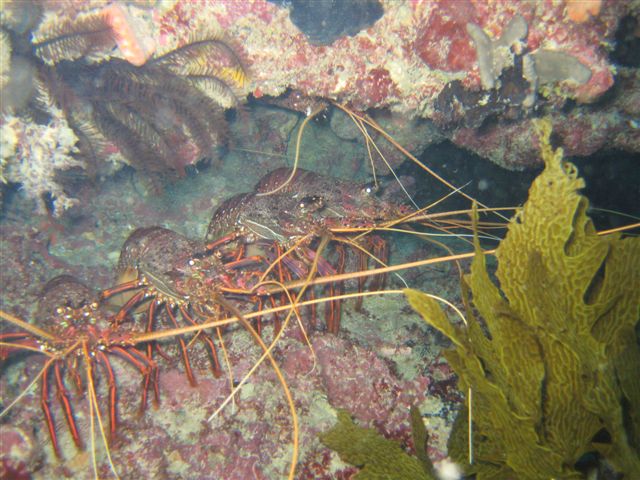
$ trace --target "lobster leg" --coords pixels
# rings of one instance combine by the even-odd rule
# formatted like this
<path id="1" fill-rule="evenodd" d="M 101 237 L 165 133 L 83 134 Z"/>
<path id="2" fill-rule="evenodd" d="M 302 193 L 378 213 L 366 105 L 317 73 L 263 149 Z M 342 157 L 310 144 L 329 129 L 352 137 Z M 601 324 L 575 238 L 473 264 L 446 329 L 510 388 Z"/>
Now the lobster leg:
<path id="1" fill-rule="evenodd" d="M 213 364 L 212 363 L 214 377 L 219 378 L 222 374 L 221 366 L 220 364 L 215 345 L 211 337 L 205 334 L 202 338 L 209 348 Z"/>
<path id="2" fill-rule="evenodd" d="M 133 289 L 137 288 L 141 286 L 139 281 L 136 277 L 136 279 L 123 283 L 112 288 L 103 290 L 101 294 L 101 299 L 105 300 L 117 294 Z"/>
<path id="3" fill-rule="evenodd" d="M 256 331 L 261 338 L 262 336 L 262 315 L 255 317 L 255 327 Z M 264 302 L 262 297 L 258 297 L 257 302 L 257 311 L 262 311 L 264 306 Z"/>
<path id="4" fill-rule="evenodd" d="M 0 342 L 5 343 L 5 345 L 0 345 L 0 360 L 4 360 L 9 357 L 13 353 L 22 350 L 21 346 L 24 346 L 34 350 L 38 348 L 39 344 L 31 338 L 29 334 L 23 333 L 6 333 L 1 335 L 0 336 Z"/>
<path id="5" fill-rule="evenodd" d="M 200 335 L 202 339 L 207 345 L 209 349 L 212 361 L 213 373 L 216 378 L 220 377 L 222 374 L 221 366 L 214 342 L 213 341 L 210 336 L 201 331 Z M 182 315 L 187 321 L 193 325 L 198 323 L 193 319 L 184 306 L 180 306 L 179 308 Z"/>
<path id="6" fill-rule="evenodd" d="M 240 258 L 237 258 L 232 261 L 228 262 L 224 264 L 226 268 L 231 269 L 239 269 L 251 265 L 258 263 L 258 264 L 263 263 L 263 257 L 257 255 L 253 256 Z"/>
<path id="7" fill-rule="evenodd" d="M 183 338 L 179 335 L 178 339 L 185 368 L 188 379 L 192 387 L 198 386 L 196 381 L 191 368 L 190 362 L 187 351 L 186 345 Z M 165 302 L 165 309 L 175 327 L 178 328 L 179 326 L 174 314 L 170 306 Z"/>
<path id="8" fill-rule="evenodd" d="M 310 320 L 309 324 L 311 329 L 314 330 L 316 329 L 317 319 L 317 311 L 316 304 L 312 304 L 309 306 L 310 312 Z M 308 296 L 311 301 L 315 300 L 315 293 L 314 289 L 309 289 L 308 292 Z"/>
<path id="9" fill-rule="evenodd" d="M 60 366 L 60 362 L 56 362 L 54 369 L 54 375 L 56 380 L 57 396 L 63 408 L 68 425 L 75 444 L 78 448 L 83 449 L 83 447 L 77 427 L 73 414 L 68 392 L 65 386 Z"/>
<path id="10" fill-rule="evenodd" d="M 143 353 L 132 347 L 125 348 L 118 346 L 112 346 L 108 351 L 118 354 L 138 369 L 143 374 L 147 374 L 156 368 L 152 360 L 151 360 Z"/>
<path id="11" fill-rule="evenodd" d="M 327 328 L 327 332 L 334 334 L 338 334 L 341 318 L 341 300 L 333 300 L 329 302 L 329 303 L 325 312 Z M 329 296 L 334 296 L 341 293 L 341 287 L 334 284 L 329 285 Z"/>
<path id="12" fill-rule="evenodd" d="M 357 250 L 358 261 L 359 265 L 359 270 L 363 271 L 368 269 L 368 257 L 363 251 Z M 367 277 L 358 277 L 358 294 L 364 291 L 366 280 Z M 359 312 L 362 311 L 363 297 L 359 297 L 356 299 L 355 310 Z"/>
<path id="13" fill-rule="evenodd" d="M 117 354 L 134 366 L 144 375 L 143 387 L 143 391 L 140 410 L 142 412 L 146 407 L 146 403 L 147 395 L 152 379 L 154 383 L 154 390 L 155 396 L 154 403 L 156 406 L 159 401 L 158 381 L 158 369 L 152 360 L 143 353 L 132 347 L 126 349 L 118 346 L 110 347 L 110 352 Z"/>
<path id="14" fill-rule="evenodd" d="M 49 404 L 49 367 L 46 367 L 42 377 L 41 390 L 41 406 L 44 414 L 54 450 L 56 457 L 61 458 L 59 445 L 55 428 L 55 422 Z"/>
<path id="15" fill-rule="evenodd" d="M 341 300 L 332 300 L 327 307 L 326 312 L 326 316 L 327 330 L 331 333 L 336 334 L 338 333 L 341 320 Z M 345 268 L 346 252 L 342 246 L 337 246 L 336 250 L 338 253 L 338 265 L 335 272 L 339 274 L 343 273 Z M 342 283 L 334 284 L 336 283 L 331 283 L 329 287 L 329 295 L 333 296 L 344 292 L 344 284 Z"/>
<path id="16" fill-rule="evenodd" d="M 117 426 L 117 390 L 114 372 L 107 357 L 103 352 L 98 350 L 96 354 L 99 360 L 102 364 L 107 372 L 109 389 L 109 404 L 108 402 L 110 425 L 110 438 L 114 440 Z"/>
<path id="17" fill-rule="evenodd" d="M 145 373 L 144 378 L 143 392 L 142 394 L 140 411 L 142 412 L 146 407 L 147 397 L 151 382 L 153 382 L 154 388 L 154 405 L 157 409 L 159 402 L 159 371 L 157 367 L 153 367 L 151 371 Z M 155 316 L 155 308 L 156 304 L 155 300 L 152 300 L 149 305 L 147 315 L 148 317 L 146 331 L 150 333 L 153 329 L 153 324 Z M 155 342 L 151 342 L 146 345 L 147 355 L 148 362 L 152 362 Z"/>
<path id="18" fill-rule="evenodd" d="M 372 238 L 374 255 L 382 262 L 387 263 L 389 255 L 389 246 L 387 242 L 381 237 L 374 235 Z M 385 288 L 387 280 L 387 274 L 376 276 L 372 280 L 372 290 L 381 290 Z"/>
<path id="19" fill-rule="evenodd" d="M 276 312 L 273 313 L 274 321 L 274 336 L 278 334 L 280 331 L 282 323 L 280 317 L 280 315 Z M 272 307 L 276 308 L 276 301 L 274 297 L 270 295 L 269 299 Z M 281 303 L 284 304 L 284 302 Z"/>
<path id="20" fill-rule="evenodd" d="M 287 281 L 291 279 L 291 274 L 289 270 L 284 268 L 284 262 L 286 262 L 286 257 L 281 260 L 277 263 L 278 278 L 281 284 L 283 284 Z M 278 313 L 274 313 L 274 335 L 276 335 L 280 332 L 281 328 L 281 322 L 280 317 Z M 280 244 L 276 242 L 276 258 L 280 258 L 283 253 Z M 287 304 L 287 297 L 283 292 L 280 297 L 281 306 Z M 273 297 L 270 297 L 272 307 L 276 307 L 275 300 Z"/>
<path id="21" fill-rule="evenodd" d="M 207 250 L 212 250 L 220 246 L 231 242 L 237 238 L 238 238 L 238 235 L 234 233 L 227 235 L 220 238 L 212 242 L 207 244 L 206 247 Z"/>
<path id="22" fill-rule="evenodd" d="M 120 324 L 124 319 L 131 309 L 144 298 L 146 294 L 145 290 L 141 290 L 141 291 L 132 296 L 119 310 L 114 317 L 114 322 L 116 326 Z"/>
<path id="23" fill-rule="evenodd" d="M 72 379 L 75 385 L 76 391 L 80 396 L 84 391 L 83 386 L 83 382 L 81 377 L 78 371 L 78 356 L 72 360 L 72 365 L 69 366 L 68 370 L 67 370 Z"/>
<path id="24" fill-rule="evenodd" d="M 238 250 L 235 257 L 235 261 L 238 262 L 244 255 L 246 250 L 246 246 L 247 245 L 243 244 L 238 248 Z"/>

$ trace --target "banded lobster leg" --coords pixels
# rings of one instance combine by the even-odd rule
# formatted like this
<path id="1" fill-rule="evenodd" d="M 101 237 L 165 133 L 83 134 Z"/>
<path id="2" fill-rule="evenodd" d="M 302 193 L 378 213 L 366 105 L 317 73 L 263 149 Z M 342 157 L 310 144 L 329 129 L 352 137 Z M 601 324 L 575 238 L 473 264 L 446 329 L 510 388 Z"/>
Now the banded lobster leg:
<path id="1" fill-rule="evenodd" d="M 146 408 L 148 393 L 153 381 L 154 399 L 153 403 L 156 408 L 159 403 L 159 369 L 156 367 L 144 375 L 143 386 L 140 408 L 140 412 L 143 412 Z M 146 290 L 142 289 L 134 293 L 120 308 L 113 318 L 114 327 L 117 327 L 124 322 L 127 317 L 146 297 Z M 101 300 L 107 300 L 117 295 L 144 287 L 144 283 L 137 278 L 108 289 L 104 290 L 101 295 Z M 148 313 L 147 331 L 151 331 L 153 327 L 154 312 L 156 302 L 149 302 Z M 148 343 L 146 347 L 147 353 L 144 362 L 153 363 L 153 343 Z M 139 361 L 131 356 L 127 356 L 129 361 L 141 369 Z"/>
<path id="2" fill-rule="evenodd" d="M 373 235 L 369 237 L 372 245 L 371 249 L 377 264 L 376 267 L 386 265 L 389 259 L 389 243 L 378 235 Z M 388 278 L 387 274 L 373 276 L 371 283 L 371 290 L 378 291 L 383 290 L 386 286 Z"/>
<path id="3" fill-rule="evenodd" d="M 146 332 L 153 332 L 157 313 L 157 307 L 163 305 L 175 327 L 179 326 L 167 302 L 151 293 L 152 289 L 144 280 L 137 278 L 106 290 L 102 291 L 102 297 L 105 301 L 114 296 L 125 292 L 138 290 L 122 305 L 114 317 L 114 321 L 119 324 L 133 312 L 143 303 L 149 302 L 146 312 Z M 157 369 L 153 372 L 145 374 L 143 392 L 141 402 L 141 412 L 146 406 L 147 396 L 152 384 L 154 392 L 154 405 L 159 404 L 159 387 L 158 378 L 159 372 Z M 189 383 L 194 387 L 197 383 L 193 375 L 186 349 L 186 343 L 182 337 L 178 337 L 178 342 Z M 146 358 L 151 362 L 156 345 L 152 343 L 148 343 L 146 347 Z"/>
<path id="4" fill-rule="evenodd" d="M 329 276 L 344 272 L 346 256 L 345 249 L 338 245 L 336 249 L 338 257 L 337 267 L 333 267 L 329 262 L 315 251 L 307 247 L 298 247 L 297 252 L 305 262 L 295 262 L 292 258 L 284 262 L 288 267 L 289 270 L 294 272 L 298 278 L 305 279 L 308 275 L 309 268 L 306 264 L 316 262 L 317 264 L 317 273 L 321 276 Z M 338 333 L 341 319 L 341 300 L 333 300 L 327 303 L 325 311 L 325 319 L 327 330 L 332 333 Z M 327 292 L 329 296 L 333 296 L 344 293 L 344 284 L 341 282 L 336 283 L 332 282 L 327 286 Z M 308 293 L 312 299 L 314 294 L 312 289 L 308 289 Z M 315 324 L 315 308 L 311 311 L 314 319 L 311 323 Z M 293 268 L 290 266 L 297 265 Z"/>
<path id="5" fill-rule="evenodd" d="M 211 370 L 215 378 L 219 378 L 222 374 L 222 370 L 217 350 L 212 338 L 202 330 L 194 338 L 200 338 L 209 352 L 209 358 L 211 362 Z M 182 318 L 192 325 L 198 324 L 187 310 L 187 304 L 180 304 L 176 306 L 169 305 L 168 302 L 164 302 L 164 309 L 175 328 L 180 327 L 177 317 L 178 311 Z M 189 347 L 180 335 L 178 341 L 183 362 L 189 383 L 193 386 L 198 384 L 192 369 L 188 351 Z M 149 324 L 152 330 L 153 311 L 149 307 Z"/>
<path id="6" fill-rule="evenodd" d="M 104 291 L 103 298 L 107 299 L 116 294 L 139 289 L 120 309 L 114 317 L 120 322 L 143 303 L 148 302 L 148 306 L 146 310 L 146 332 L 154 331 L 158 315 L 165 314 L 174 328 L 180 328 L 179 316 L 192 325 L 198 324 L 188 310 L 190 304 L 182 298 L 171 294 L 167 287 L 159 282 L 158 287 L 143 280 L 134 280 Z M 213 374 L 216 378 L 223 374 L 216 348 L 212 338 L 204 332 L 200 332 L 197 336 L 203 341 L 209 353 Z M 177 340 L 182 360 L 189 383 L 193 386 L 197 385 L 188 351 L 188 344 L 182 336 L 178 336 Z M 147 396 L 152 384 L 154 391 L 154 405 L 159 403 L 158 378 L 159 370 L 146 374 L 141 409 L 145 406 Z M 154 351 L 160 348 L 152 342 L 146 345 L 146 355 L 149 360 L 153 359 Z M 144 276 L 154 278 L 152 274 L 148 273 Z"/>
<path id="7" fill-rule="evenodd" d="M 75 379 L 77 372 L 71 372 L 76 368 L 68 365 L 67 361 L 60 359 L 55 359 L 52 364 L 45 366 L 42 376 L 41 389 L 41 404 L 56 457 L 61 457 L 60 446 L 51 407 L 51 372 L 55 383 L 56 395 L 64 414 L 70 432 L 74 442 L 79 449 L 83 449 L 84 447 L 75 418 L 69 393 L 65 383 L 65 374 L 72 374 Z M 107 371 L 107 380 L 109 391 L 109 400 L 108 404 L 110 424 L 110 434 L 113 439 L 117 428 L 117 390 L 115 376 L 106 353 L 112 353 L 116 354 L 137 368 L 142 374 L 146 374 L 148 370 L 157 368 L 147 360 L 144 354 L 133 347 L 127 347 L 113 346 L 104 351 L 96 350 L 94 355 Z M 94 385 L 93 378 L 90 384 Z"/>
<path id="8" fill-rule="evenodd" d="M 369 269 L 370 261 L 373 258 L 377 266 L 385 266 L 389 256 L 389 247 L 387 242 L 381 237 L 377 235 L 372 235 L 367 238 L 367 252 L 371 252 L 370 256 L 365 251 L 357 250 L 359 267 L 360 271 L 364 271 Z M 385 288 L 387 279 L 387 274 L 372 277 L 370 289 L 373 291 L 378 291 Z M 358 278 L 358 292 L 363 293 L 367 279 L 366 275 Z M 355 309 L 360 312 L 362 308 L 363 297 L 358 297 L 356 301 Z"/>
<path id="9" fill-rule="evenodd" d="M 277 242 L 274 242 L 276 258 L 280 259 L 277 264 L 277 271 L 278 279 L 281 284 L 291 281 L 291 270 L 296 271 L 289 261 L 289 269 L 284 268 L 283 262 L 286 265 L 287 257 L 282 258 L 283 253 L 281 245 Z M 281 326 L 281 321 L 280 316 L 276 313 L 274 316 L 274 335 L 276 335 L 280 332 Z M 281 304 L 286 304 L 288 300 L 287 296 L 282 292 L 280 299 Z M 315 325 L 315 305 L 314 309 L 311 313 L 311 321 L 312 325 Z M 272 296 L 270 300 L 272 307 L 276 307 L 276 301 Z M 294 301 L 295 301 L 296 294 L 293 292 L 289 293 Z"/>
<path id="10" fill-rule="evenodd" d="M 209 354 L 212 366 L 212 372 L 214 377 L 218 378 L 223 374 L 221 365 L 213 339 L 203 331 L 201 331 L 195 336 L 199 336 L 205 344 L 209 351 Z M 179 309 L 183 318 L 193 325 L 197 325 L 197 323 L 189 313 L 186 307 L 181 305 Z M 218 333 L 221 327 L 217 327 Z"/>
<path id="11" fill-rule="evenodd" d="M 109 349 L 108 352 L 116 355 L 126 361 L 140 371 L 143 376 L 143 396 L 141 406 L 141 412 L 146 404 L 146 398 L 148 386 L 145 378 L 153 376 L 158 369 L 151 359 L 145 356 L 144 353 L 132 347 L 126 348 L 115 346 Z M 97 350 L 96 357 L 107 373 L 107 382 L 109 390 L 109 405 L 108 403 L 110 426 L 110 435 L 111 439 L 115 438 L 117 427 L 117 386 L 114 372 L 108 357 L 103 351 Z M 157 394 L 157 384 L 156 386 L 156 396 Z"/>
<path id="12" fill-rule="evenodd" d="M 177 339 L 179 346 L 186 374 L 188 379 L 191 386 L 196 386 L 197 382 L 193 373 L 189 356 L 187 351 L 187 347 L 184 339 L 182 336 L 178 336 Z M 170 319 L 174 327 L 178 329 L 179 325 L 175 315 L 171 307 L 165 302 L 164 303 L 165 311 Z M 149 317 L 149 324 L 152 324 L 153 319 Z M 152 313 L 150 308 L 150 315 Z"/>
<path id="13" fill-rule="evenodd" d="M 224 266 L 229 276 L 220 288 L 220 292 L 224 294 L 231 294 L 234 298 L 253 305 L 257 305 L 257 311 L 262 310 L 267 300 L 272 307 L 277 307 L 277 299 L 272 295 L 268 295 L 267 299 L 258 291 L 252 291 L 252 287 L 258 283 L 266 273 L 275 268 L 277 273 L 277 279 L 281 284 L 291 280 L 291 276 L 286 268 L 281 263 L 287 259 L 276 260 L 272 258 L 275 251 L 278 259 L 282 253 L 281 247 L 277 242 L 261 241 L 256 244 L 261 248 L 265 255 L 254 255 L 246 256 L 246 247 L 243 243 L 230 252 L 231 259 L 223 258 Z M 273 313 L 274 323 L 274 334 L 277 335 L 281 328 L 281 319 L 279 313 Z M 261 336 L 263 331 L 262 316 L 254 318 L 256 332 Z M 288 304 L 288 299 L 284 293 L 280 300 L 282 305 Z M 215 245 L 221 245 L 217 241 Z M 239 296 L 240 290 L 244 290 Z"/>
<path id="14" fill-rule="evenodd" d="M 154 397 L 153 403 L 155 408 L 157 408 L 159 404 L 159 369 L 157 368 L 152 372 L 147 373 L 144 377 L 143 394 L 141 401 L 140 411 L 142 412 L 146 407 L 147 396 L 151 383 L 153 383 Z M 147 322 L 146 331 L 149 332 L 153 330 L 153 321 L 155 317 L 155 302 L 151 301 L 148 308 L 147 315 Z M 155 342 L 147 342 L 146 347 L 147 358 L 151 361 L 153 360 L 153 355 Z"/>
<path id="15" fill-rule="evenodd" d="M 74 417 L 68 392 L 64 383 L 63 376 L 61 370 L 61 364 L 65 364 L 63 360 L 55 360 L 53 364 L 45 366 L 42 376 L 41 391 L 41 405 L 45 418 L 55 454 L 59 458 L 61 457 L 58 439 L 55 427 L 55 423 L 50 404 L 50 394 L 49 375 L 51 370 L 53 370 L 55 379 L 57 396 L 62 408 L 74 442 L 78 448 L 83 449 L 83 446 Z"/>
<path id="16" fill-rule="evenodd" d="M 210 360 L 212 364 L 212 372 L 214 377 L 218 378 L 222 375 L 222 371 L 219 359 L 215 345 L 211 337 L 202 331 L 195 335 L 202 340 L 209 352 Z M 192 371 L 187 349 L 189 349 L 181 337 L 178 337 L 184 363 L 188 378 L 192 385 L 198 384 Z M 180 314 L 182 318 L 192 325 L 197 325 L 197 323 L 189 313 L 186 305 L 178 305 L 177 310 Z M 171 307 L 165 301 L 165 310 L 170 318 L 173 325 L 177 328 L 179 327 L 176 315 Z"/>
<path id="17" fill-rule="evenodd" d="M 14 352 L 22 350 L 26 348 L 30 350 L 39 351 L 39 345 L 32 339 L 30 334 L 23 332 L 8 332 L 6 333 L 0 334 L 0 360 L 5 360 Z"/>
<path id="18" fill-rule="evenodd" d="M 68 392 L 64 383 L 61 368 L 65 362 L 62 358 L 53 357 L 47 362 L 42 371 L 40 402 L 54 450 L 55 455 L 60 458 L 60 448 L 55 426 L 55 421 L 50 404 L 50 377 L 52 372 L 55 379 L 57 397 L 60 402 L 74 442 L 79 448 L 83 448 L 73 414 Z M 29 333 L 25 332 L 12 332 L 0 334 L 0 360 L 8 358 L 13 352 L 24 350 L 38 351 L 42 345 Z"/>
<path id="19" fill-rule="evenodd" d="M 338 334 L 341 320 L 341 300 L 333 300 L 329 302 L 325 311 L 325 319 L 327 327 L 327 331 L 334 334 Z M 337 245 L 336 249 L 338 256 L 337 266 L 334 272 L 338 274 L 344 273 L 345 269 L 346 255 L 345 248 L 341 245 Z M 327 286 L 329 296 L 333 297 L 344 293 L 345 288 L 343 282 L 332 282 Z"/>
<path id="20" fill-rule="evenodd" d="M 292 281 L 293 277 L 300 279 L 305 279 L 309 271 L 307 259 L 295 258 L 299 254 L 298 250 L 304 247 L 297 247 L 289 251 L 285 252 L 282 245 L 276 241 L 270 243 L 266 249 L 267 253 L 267 258 L 268 270 L 275 270 L 276 280 L 283 285 Z M 296 301 L 298 293 L 292 291 L 280 295 L 279 300 L 281 305 L 286 305 Z M 308 307 L 310 312 L 310 318 L 309 323 L 311 328 L 315 330 L 316 322 L 316 306 L 315 304 Z M 273 313 L 274 319 L 274 336 L 280 332 L 282 324 L 281 318 L 277 313 Z M 269 299 L 271 307 L 277 307 L 278 298 L 270 294 Z M 314 298 L 314 293 L 313 289 L 309 289 L 304 293 L 310 298 Z M 261 309 L 264 303 L 260 298 L 259 307 Z"/>

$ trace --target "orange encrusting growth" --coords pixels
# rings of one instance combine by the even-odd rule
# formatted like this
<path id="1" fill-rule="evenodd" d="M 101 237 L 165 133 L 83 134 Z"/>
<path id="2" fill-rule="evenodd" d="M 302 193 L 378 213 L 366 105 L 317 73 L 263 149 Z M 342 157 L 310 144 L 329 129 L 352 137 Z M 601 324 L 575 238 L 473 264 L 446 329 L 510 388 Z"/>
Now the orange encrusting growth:
<path id="1" fill-rule="evenodd" d="M 582 23 L 588 20 L 589 18 L 598 16 L 600 12 L 602 4 L 602 0 L 566 0 L 566 10 L 568 18 L 573 21 L 578 23 Z"/>
<path id="2" fill-rule="evenodd" d="M 105 8 L 103 14 L 107 23 L 112 30 L 114 39 L 120 51 L 125 59 L 130 63 L 137 66 L 141 66 L 150 58 L 153 53 L 153 48 L 149 48 L 139 37 L 133 27 L 131 19 L 127 12 L 119 4 L 111 4 Z"/>

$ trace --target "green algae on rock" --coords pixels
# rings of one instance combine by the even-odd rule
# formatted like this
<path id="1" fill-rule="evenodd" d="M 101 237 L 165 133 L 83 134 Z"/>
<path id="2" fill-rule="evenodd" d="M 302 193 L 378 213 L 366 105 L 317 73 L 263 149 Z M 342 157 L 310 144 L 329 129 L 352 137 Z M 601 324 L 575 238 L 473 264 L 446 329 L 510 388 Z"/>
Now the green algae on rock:
<path id="1" fill-rule="evenodd" d="M 476 474 L 478 479 L 498 479 L 581 478 L 575 464 L 588 452 L 597 452 L 617 470 L 630 478 L 640 478 L 640 379 L 640 353 L 636 332 L 640 309 L 640 237 L 623 238 L 618 234 L 599 236 L 586 213 L 589 201 L 577 192 L 585 184 L 571 163 L 564 161 L 562 149 L 553 150 L 549 142 L 551 125 L 543 120 L 537 124 L 545 169 L 532 185 L 528 200 L 510 224 L 508 234 L 497 249 L 499 288 L 490 279 L 478 241 L 470 274 L 463 280 L 470 288 L 475 309 L 483 321 L 469 308 L 466 327 L 451 324 L 436 302 L 421 292 L 406 289 L 407 299 L 427 322 L 448 336 L 455 346 L 445 354 L 460 379 L 459 389 L 472 392 L 474 462 L 467 466 L 467 473 Z M 449 443 L 449 455 L 460 464 L 467 463 L 467 412 L 458 416 Z"/>
<path id="2" fill-rule="evenodd" d="M 432 466 L 425 452 L 420 452 L 419 457 L 414 457 L 405 452 L 397 442 L 385 438 L 375 430 L 361 427 L 355 424 L 346 410 L 338 410 L 338 423 L 330 430 L 320 435 L 321 441 L 330 448 L 338 453 L 343 460 L 361 469 L 353 478 L 360 480 L 386 479 L 391 480 L 429 480 L 434 479 Z M 417 450 L 426 446 L 426 432 L 419 413 L 414 406 L 411 411 L 413 434 L 414 442 Z M 423 428 L 419 428 L 418 419 Z"/>

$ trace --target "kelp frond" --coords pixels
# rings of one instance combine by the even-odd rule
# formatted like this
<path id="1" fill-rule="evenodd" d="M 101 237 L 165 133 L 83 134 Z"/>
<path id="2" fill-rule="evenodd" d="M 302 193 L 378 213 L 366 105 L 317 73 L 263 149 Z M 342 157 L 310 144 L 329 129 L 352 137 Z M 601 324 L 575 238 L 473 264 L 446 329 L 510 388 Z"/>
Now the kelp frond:
<path id="1" fill-rule="evenodd" d="M 577 192 L 585 185 L 572 163 L 564 161 L 561 149 L 554 150 L 549 143 L 551 124 L 545 120 L 537 127 L 546 169 L 533 183 L 526 203 L 510 224 L 508 234 L 497 249 L 499 287 L 492 282 L 485 265 L 485 258 L 476 239 L 476 253 L 470 273 L 465 279 L 471 290 L 473 305 L 484 321 L 484 325 L 469 311 L 467 327 L 453 326 L 430 298 L 419 292 L 409 290 L 405 293 L 413 307 L 432 325 L 451 339 L 456 347 L 445 354 L 459 378 L 461 391 L 472 390 L 474 464 L 468 466 L 468 473 L 477 475 L 477 479 L 505 479 L 574 478 L 582 476 L 575 466 L 588 452 L 598 452 L 627 478 L 640 478 L 640 353 L 636 332 L 640 309 L 640 238 L 623 238 L 618 234 L 599 236 L 586 214 L 588 200 Z M 457 420 L 449 444 L 449 454 L 461 464 L 467 459 L 467 418 L 465 409 Z"/>
<path id="2" fill-rule="evenodd" d="M 328 431 L 320 434 L 321 441 L 330 448 L 338 453 L 342 460 L 361 469 L 353 478 L 364 480 L 385 479 L 392 480 L 430 480 L 434 479 L 433 467 L 426 454 L 414 457 L 406 453 L 397 442 L 385 438 L 374 430 L 361 427 L 354 423 L 347 411 L 338 410 L 336 425 Z M 423 436 L 418 443 L 424 448 L 426 444 L 426 432 L 418 411 L 417 415 L 422 428 L 416 430 L 416 424 L 412 421 L 414 437 Z"/>

